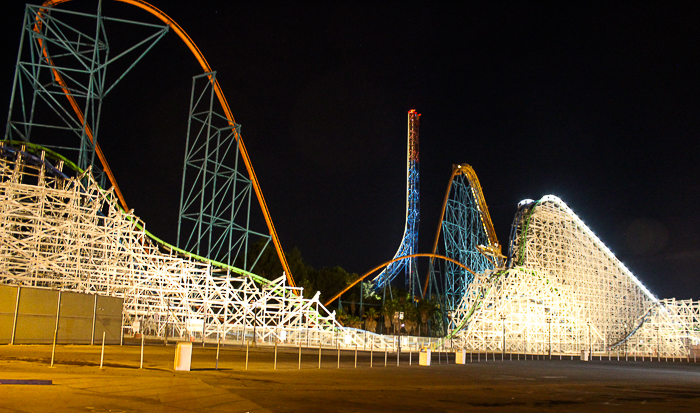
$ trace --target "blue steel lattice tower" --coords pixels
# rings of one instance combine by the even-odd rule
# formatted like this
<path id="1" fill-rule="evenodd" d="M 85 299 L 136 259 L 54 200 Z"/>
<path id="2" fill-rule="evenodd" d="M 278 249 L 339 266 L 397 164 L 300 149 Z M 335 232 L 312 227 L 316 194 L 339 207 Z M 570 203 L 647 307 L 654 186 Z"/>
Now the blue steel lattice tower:
<path id="1" fill-rule="evenodd" d="M 417 253 L 418 245 L 418 233 L 420 217 L 419 212 L 419 125 L 419 114 L 413 109 L 408 112 L 407 176 L 406 217 L 404 234 L 401 244 L 394 258 L 398 258 Z M 419 281 L 415 258 L 408 258 L 394 263 L 385 268 L 373 281 L 375 287 L 378 291 L 384 289 L 402 271 L 405 275 L 405 288 L 412 298 L 417 293 L 422 294 Z"/>

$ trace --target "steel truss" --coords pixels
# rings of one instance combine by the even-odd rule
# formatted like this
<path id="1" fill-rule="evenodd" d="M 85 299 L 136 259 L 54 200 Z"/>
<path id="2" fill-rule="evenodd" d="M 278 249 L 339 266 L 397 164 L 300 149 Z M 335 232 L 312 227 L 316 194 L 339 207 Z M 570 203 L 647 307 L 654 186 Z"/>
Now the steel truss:
<path id="1" fill-rule="evenodd" d="M 105 181 L 100 163 L 96 162 L 95 155 L 102 157 L 98 142 L 102 102 L 114 88 L 170 29 L 167 25 L 156 25 L 102 16 L 102 2 L 99 0 L 96 14 L 88 14 L 27 4 L 25 13 L 7 125 L 4 140 L 18 140 L 31 141 L 76 157 L 80 168 L 84 170 L 90 166 L 104 188 Z M 110 49 L 105 24 L 144 28 L 148 35 L 125 50 L 115 53 Z M 42 141 L 42 134 L 36 134 L 36 129 L 50 129 L 50 141 Z"/>
<path id="2" fill-rule="evenodd" d="M 661 354 L 671 357 L 688 357 L 693 345 L 697 345 L 700 338 L 698 323 L 698 303 L 691 301 L 658 300 L 638 280 L 561 200 L 553 196 L 547 196 L 538 201 L 529 201 L 521 203 L 512 243 L 512 268 L 487 272 L 473 281 L 455 313 L 455 329 L 448 337 L 458 338 L 462 346 L 477 350 L 513 352 L 531 354 L 577 354 L 584 349 L 601 355 L 612 351 L 631 351 L 649 357 Z"/>
<path id="3" fill-rule="evenodd" d="M 418 253 L 418 234 L 420 217 L 419 164 L 419 121 L 420 115 L 413 109 L 408 112 L 407 164 L 406 220 L 404 232 L 400 246 L 394 257 L 397 258 Z M 415 259 L 407 259 L 393 263 L 376 276 L 372 282 L 377 291 L 384 289 L 403 271 L 405 275 L 405 288 L 412 298 L 418 294 L 422 295 Z"/>
<path id="4" fill-rule="evenodd" d="M 240 136 L 240 125 L 230 126 L 227 118 L 214 109 L 216 72 L 193 77 L 189 125 L 186 143 L 178 226 L 178 247 L 230 265 L 236 264 L 246 270 L 252 270 L 265 248 L 261 249 L 258 257 L 248 257 L 249 237 L 264 238 L 269 243 L 271 238 L 268 234 L 254 231 L 250 228 L 253 187 L 251 180 L 239 171 L 240 152 L 237 140 Z"/>
<path id="5" fill-rule="evenodd" d="M 238 156 L 247 172 L 247 181 L 255 194 L 269 233 L 260 235 L 272 241 L 290 286 L 295 285 L 250 159 L 223 91 L 202 53 L 193 41 L 178 24 L 165 14 L 145 1 L 120 0 L 147 12 L 163 23 L 153 24 L 103 16 L 102 0 L 98 0 L 96 14 L 63 10 L 56 7 L 70 0 L 50 0 L 39 6 L 27 5 L 24 21 L 5 136 L 6 141 L 40 142 L 45 148 L 52 148 L 62 152 L 77 152 L 78 166 L 81 170 L 90 169 L 105 188 L 104 174 L 108 177 L 123 208 L 129 209 L 98 142 L 98 136 L 103 100 L 113 89 L 167 33 L 171 30 L 185 43 L 211 81 L 210 87 L 220 103 L 219 113 L 223 115 L 236 143 L 235 183 L 244 180 L 238 170 Z M 200 217 L 194 219 L 208 227 L 207 244 L 200 250 L 233 264 L 236 256 L 247 249 L 248 234 L 258 235 L 248 229 L 247 223 L 222 224 L 221 217 L 231 218 L 224 203 L 225 196 L 205 204 L 213 208 L 199 211 Z M 135 35 L 142 37 L 123 50 L 113 51 L 107 38 L 107 27 L 112 29 L 117 26 L 126 27 L 129 35 L 120 37 L 120 42 Z M 236 217 L 250 212 L 250 204 L 242 200 L 247 196 L 236 198 Z M 231 171 L 217 158 L 214 176 L 222 175 L 221 170 Z M 211 192 L 219 196 L 228 190 L 227 183 Z M 254 259 L 244 258 L 243 266 L 248 268 Z M 49 135 L 37 133 L 39 129 L 49 129 Z M 246 234 L 237 239 L 232 234 L 238 231 Z M 239 188 L 233 193 L 244 194 L 247 190 Z M 191 209 L 185 208 L 185 214 L 192 213 Z M 216 148 L 206 154 L 216 154 Z"/>
<path id="6" fill-rule="evenodd" d="M 47 161 L 45 152 L 33 154 L 1 145 L 0 170 L 0 283 L 124 297 L 123 330 L 126 335 L 143 334 L 161 337 L 214 339 L 220 334 L 224 339 L 253 340 L 319 346 L 395 348 L 394 338 L 343 328 L 319 301 L 319 293 L 312 299 L 304 299 L 300 288 L 287 286 L 284 274 L 275 281 L 268 281 L 238 268 L 175 253 L 167 244 L 153 240 L 141 220 L 130 212 L 124 212 L 117 204 L 113 189 L 105 190 L 98 185 L 89 170 L 71 178 L 64 174 L 62 161 L 54 165 Z"/>
<path id="7" fill-rule="evenodd" d="M 493 269 L 496 264 L 500 262 L 500 249 L 479 181 L 472 167 L 465 165 L 453 165 L 451 178 L 446 193 L 442 210 L 442 215 L 433 247 L 433 253 L 437 253 L 441 238 L 444 249 L 444 255 L 461 263 L 478 273 Z M 428 296 L 432 295 L 431 291 L 434 286 L 442 300 L 443 309 L 447 312 L 455 311 L 473 279 L 472 274 L 454 263 L 446 261 L 441 271 L 438 267 L 438 261 L 431 260 L 430 271 L 426 284 Z M 439 274 L 442 273 L 442 285 L 438 285 Z M 450 329 L 454 328 L 454 322 L 449 320 Z"/>

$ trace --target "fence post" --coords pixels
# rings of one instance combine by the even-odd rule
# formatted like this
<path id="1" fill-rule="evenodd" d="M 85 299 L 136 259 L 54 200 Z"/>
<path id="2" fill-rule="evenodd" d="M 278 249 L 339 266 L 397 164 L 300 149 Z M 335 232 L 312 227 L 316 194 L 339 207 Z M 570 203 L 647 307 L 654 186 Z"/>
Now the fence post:
<path id="1" fill-rule="evenodd" d="M 105 333 L 106 333 L 103 329 L 102 345 L 101 356 L 100 365 L 100 369 L 103 369 L 104 348 L 105 342 Z"/>
<path id="2" fill-rule="evenodd" d="M 20 300 L 21 286 L 17 285 L 17 293 L 15 310 L 13 324 L 11 336 L 11 340 L 10 345 L 14 345 L 16 329 L 16 327 L 18 319 L 18 312 L 19 304 Z"/>
<path id="3" fill-rule="evenodd" d="M 54 333 L 53 341 L 52 352 L 50 368 L 53 368 L 54 362 L 55 351 L 57 335 L 57 328 Z"/>
<path id="4" fill-rule="evenodd" d="M 143 365 L 144 350 L 144 346 L 145 336 L 142 330 L 141 334 L 142 338 L 141 343 L 140 362 L 140 369 L 142 369 Z"/>
<path id="5" fill-rule="evenodd" d="M 217 347 L 216 360 L 216 364 L 215 369 L 219 370 L 218 369 L 218 365 L 220 352 L 220 346 L 221 332 L 219 331 L 217 335 Z"/>
<path id="6" fill-rule="evenodd" d="M 54 363 L 56 343 L 57 341 L 57 333 L 59 326 L 60 309 L 61 301 L 61 291 L 59 291 L 58 294 L 57 306 L 56 315 L 55 329 L 54 333 L 52 351 L 51 362 L 50 367 L 53 367 Z"/>

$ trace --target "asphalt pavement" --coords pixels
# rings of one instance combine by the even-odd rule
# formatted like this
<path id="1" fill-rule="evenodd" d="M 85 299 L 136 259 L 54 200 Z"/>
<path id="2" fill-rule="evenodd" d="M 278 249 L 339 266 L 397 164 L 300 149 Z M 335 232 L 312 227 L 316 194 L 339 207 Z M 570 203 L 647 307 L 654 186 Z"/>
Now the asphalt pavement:
<path id="1" fill-rule="evenodd" d="M 152 343 L 144 347 L 143 369 L 141 365 L 141 349 L 138 345 L 106 346 L 100 369 L 101 346 L 58 346 L 51 368 L 51 346 L 0 346 L 0 412 L 263 412 L 395 412 L 538 411 L 613 412 L 679 412 L 700 410 L 700 363 L 641 359 L 606 357 L 587 362 L 558 356 L 537 359 L 495 354 L 468 357 L 465 365 L 454 364 L 454 355 L 434 357 L 431 366 L 418 366 L 416 353 L 401 355 L 398 367 L 395 353 L 367 352 L 341 351 L 339 364 L 337 349 L 323 349 L 320 369 L 318 349 L 303 350 L 299 369 L 299 349 L 279 347 L 276 359 L 274 347 L 248 348 L 246 371 L 246 348 L 239 346 L 223 346 L 216 360 L 217 348 L 194 343 L 191 371 L 173 371 L 175 346 Z"/>

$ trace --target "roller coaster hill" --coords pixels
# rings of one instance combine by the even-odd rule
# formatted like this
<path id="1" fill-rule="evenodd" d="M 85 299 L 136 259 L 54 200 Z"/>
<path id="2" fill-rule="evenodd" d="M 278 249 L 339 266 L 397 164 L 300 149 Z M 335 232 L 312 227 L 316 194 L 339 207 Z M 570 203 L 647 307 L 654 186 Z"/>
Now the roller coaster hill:
<path id="1" fill-rule="evenodd" d="M 199 339 L 296 345 L 396 349 L 400 344 L 494 352 L 564 354 L 624 352 L 659 357 L 687 357 L 697 351 L 700 340 L 700 303 L 690 300 L 656 299 L 561 200 L 553 196 L 519 203 L 505 256 L 500 248 L 475 171 L 468 165 L 455 165 L 447 188 L 432 253 L 416 251 L 419 218 L 418 157 L 418 113 L 409 111 L 406 230 L 396 257 L 354 281 L 370 278 L 378 293 L 400 276 L 413 298 L 437 296 L 445 319 L 446 333 L 440 339 L 388 336 L 342 326 L 317 293 L 310 299 L 304 298 L 301 288 L 295 285 L 244 142 L 215 72 L 188 34 L 161 10 L 141 0 L 116 0 L 139 9 L 149 22 L 108 16 L 98 0 L 95 13 L 77 12 L 65 7 L 66 0 L 26 6 L 4 140 L 0 152 L 0 286 L 21 304 L 23 288 L 37 288 L 123 298 L 121 338 L 138 335 L 183 340 Z M 180 201 L 177 244 L 172 245 L 154 236 L 128 206 L 99 143 L 102 102 L 170 31 L 185 43 L 202 70 L 193 76 Z M 247 254 L 252 240 L 261 238 L 274 247 L 285 271 L 272 282 L 251 272 L 260 258 Z M 130 34 L 147 33 L 123 50 L 111 50 L 107 34 L 120 27 Z M 414 264 L 421 256 L 430 259 L 429 272 L 421 279 Z M 251 216 L 261 214 L 261 229 Z"/>

